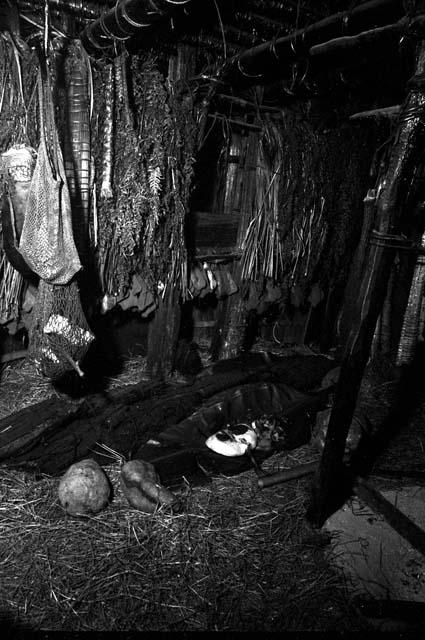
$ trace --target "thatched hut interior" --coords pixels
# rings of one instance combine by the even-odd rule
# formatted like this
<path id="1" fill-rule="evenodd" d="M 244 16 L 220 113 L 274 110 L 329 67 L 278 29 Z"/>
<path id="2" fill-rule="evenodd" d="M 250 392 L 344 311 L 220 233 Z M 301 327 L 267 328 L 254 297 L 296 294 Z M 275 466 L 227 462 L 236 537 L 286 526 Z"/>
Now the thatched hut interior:
<path id="1" fill-rule="evenodd" d="M 0 623 L 13 634 L 29 631 L 335 631 L 379 629 L 416 632 L 425 622 L 425 481 L 424 294 L 425 2 L 421 0 L 54 0 L 2 0 L 0 10 L 0 554 L 6 577 L 0 589 Z"/>

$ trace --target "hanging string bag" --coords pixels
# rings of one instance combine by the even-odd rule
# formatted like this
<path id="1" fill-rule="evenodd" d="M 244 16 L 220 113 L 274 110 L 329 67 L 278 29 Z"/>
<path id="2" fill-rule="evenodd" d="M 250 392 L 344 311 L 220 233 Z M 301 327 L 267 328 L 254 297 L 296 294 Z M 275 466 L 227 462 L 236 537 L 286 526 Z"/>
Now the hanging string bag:
<path id="1" fill-rule="evenodd" d="M 32 312 L 33 319 L 29 334 L 29 357 L 34 363 L 39 373 L 53 380 L 57 380 L 70 371 L 75 370 L 79 376 L 83 376 L 83 372 L 80 367 L 80 363 L 94 338 L 86 319 L 81 305 L 78 285 L 75 280 L 67 285 L 52 285 L 40 279 L 37 296 Z"/>
<path id="2" fill-rule="evenodd" d="M 46 282 L 63 285 L 68 283 L 75 274 L 82 268 L 73 237 L 71 204 L 62 155 L 55 123 L 52 93 L 46 64 L 40 63 L 38 78 L 38 86 L 40 121 L 40 141 L 38 149 L 37 159 L 32 178 L 19 245 L 19 250 L 28 266 Z"/>
<path id="3" fill-rule="evenodd" d="M 84 375 L 79 365 L 94 338 L 82 309 L 78 285 L 74 277 L 81 267 L 73 237 L 70 199 L 54 117 L 53 103 L 47 68 L 41 64 L 42 70 L 39 74 L 40 130 L 40 141 L 19 248 L 26 261 L 40 277 L 37 297 L 33 310 L 33 319 L 29 334 L 29 356 L 40 373 L 54 380 L 61 377 L 70 370 L 76 370 L 80 376 Z"/>

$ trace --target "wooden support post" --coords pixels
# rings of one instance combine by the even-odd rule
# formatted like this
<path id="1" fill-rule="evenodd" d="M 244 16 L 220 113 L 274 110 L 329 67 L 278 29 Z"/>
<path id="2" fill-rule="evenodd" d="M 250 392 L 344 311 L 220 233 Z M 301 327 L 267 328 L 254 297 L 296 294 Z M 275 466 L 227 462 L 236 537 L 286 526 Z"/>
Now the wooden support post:
<path id="1" fill-rule="evenodd" d="M 345 472 L 343 461 L 345 443 L 353 415 L 365 367 L 369 357 L 375 326 L 383 305 L 400 231 L 401 219 L 409 185 L 425 144 L 425 44 L 421 39 L 418 49 L 415 74 L 409 82 L 410 90 L 400 112 L 397 136 L 390 154 L 388 166 L 376 204 L 376 230 L 372 232 L 366 256 L 365 268 L 362 274 L 350 332 L 342 359 L 340 376 L 336 390 L 334 406 L 330 417 L 325 444 L 313 490 L 312 502 L 308 510 L 308 518 L 317 525 L 322 526 L 327 517 L 342 505 L 351 489 L 351 481 Z"/>
<path id="2" fill-rule="evenodd" d="M 238 292 L 229 299 L 225 308 L 225 315 L 223 321 L 219 357 L 223 359 L 237 358 L 243 349 L 247 322 L 247 315 L 244 302 Z M 232 276 L 236 283 L 240 284 L 240 268 L 238 263 L 232 270 Z"/>
<path id="3" fill-rule="evenodd" d="M 147 368 L 150 376 L 154 379 L 164 380 L 168 378 L 173 370 L 175 355 L 180 327 L 181 311 L 179 293 L 168 290 L 164 298 L 159 298 L 159 304 L 154 317 L 149 326 L 149 332 L 147 356 Z"/>
<path id="4" fill-rule="evenodd" d="M 231 213 L 235 204 L 239 206 L 240 218 L 236 243 L 236 250 L 240 251 L 245 234 L 253 214 L 256 162 L 258 143 L 258 131 L 251 131 L 246 137 L 237 139 L 239 158 L 238 165 L 229 166 L 228 171 L 224 209 L 225 213 Z M 211 354 L 214 359 L 226 359 L 238 356 L 244 345 L 247 316 L 244 302 L 241 297 L 239 291 L 228 298 L 220 302 L 216 327 L 211 343 Z M 233 280 L 240 287 L 241 275 L 241 262 L 234 262 L 231 271 Z M 241 193 L 240 200 L 236 197 L 235 192 L 240 188 Z M 232 179 L 232 189 L 228 187 Z"/>
<path id="5" fill-rule="evenodd" d="M 173 371 L 180 330 L 181 318 L 181 301 L 184 285 L 182 281 L 176 280 L 169 283 L 165 290 L 165 295 L 159 298 L 159 305 L 151 322 L 149 328 L 147 360 L 147 368 L 151 377 L 157 379 L 167 379 Z M 168 79 L 172 84 L 184 81 L 193 74 L 195 63 L 192 48 L 185 45 L 178 46 L 176 55 L 169 58 Z M 181 260 L 186 260 L 186 247 L 184 247 Z M 180 242 L 185 243 L 185 239 L 181 238 Z"/>

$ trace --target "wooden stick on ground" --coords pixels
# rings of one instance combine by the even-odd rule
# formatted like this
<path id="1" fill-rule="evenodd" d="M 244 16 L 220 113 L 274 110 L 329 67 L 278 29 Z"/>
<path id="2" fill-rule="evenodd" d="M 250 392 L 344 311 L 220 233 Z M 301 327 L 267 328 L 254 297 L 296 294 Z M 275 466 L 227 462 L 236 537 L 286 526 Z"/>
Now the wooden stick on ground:
<path id="1" fill-rule="evenodd" d="M 276 485 L 277 484 L 308 475 L 314 473 L 317 469 L 317 462 L 312 462 L 300 465 L 292 469 L 287 469 L 270 475 L 266 475 L 258 479 L 258 484 L 259 488 L 264 488 Z"/>
<path id="2" fill-rule="evenodd" d="M 378 491 L 364 479 L 358 478 L 355 483 L 354 488 L 355 494 L 376 513 L 380 514 L 384 517 L 385 521 L 418 551 L 425 556 L 425 531 L 422 529 L 408 517 L 398 509 Z"/>

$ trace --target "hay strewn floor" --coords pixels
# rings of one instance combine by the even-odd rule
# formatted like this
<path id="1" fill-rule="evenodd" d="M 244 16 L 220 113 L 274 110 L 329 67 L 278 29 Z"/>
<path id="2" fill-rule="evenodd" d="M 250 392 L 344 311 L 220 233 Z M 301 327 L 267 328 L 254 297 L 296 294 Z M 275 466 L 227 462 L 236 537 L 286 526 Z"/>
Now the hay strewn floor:
<path id="1" fill-rule="evenodd" d="M 185 490 L 182 513 L 172 516 L 160 512 L 149 516 L 129 508 L 118 489 L 110 507 L 96 517 L 80 519 L 66 517 L 57 501 L 57 479 L 47 478 L 36 480 L 31 476 L 1 468 L 0 473 L 0 559 L 2 570 L 0 598 L 2 616 L 12 622 L 32 629 L 53 630 L 143 630 L 166 631 L 199 630 L 267 631 L 290 630 L 346 630 L 356 628 L 341 576 L 331 569 L 324 559 L 322 547 L 327 541 L 322 535 L 310 529 L 304 518 L 308 481 L 297 481 L 261 491 L 257 488 L 255 475 L 250 471 L 237 477 L 216 479 L 208 486 Z M 107 472 L 116 487 L 118 467 L 107 467 Z"/>
<path id="2" fill-rule="evenodd" d="M 256 475 L 251 471 L 232 478 L 221 477 L 202 487 L 186 487 L 182 493 L 182 511 L 174 516 L 161 512 L 147 516 L 130 508 L 118 487 L 119 467 L 115 464 L 105 468 L 114 487 L 114 498 L 110 506 L 96 517 L 80 519 L 66 517 L 57 500 L 58 478 L 38 477 L 0 466 L 0 618 L 6 627 L 48 630 L 85 631 L 206 631 L 299 631 L 356 630 L 364 627 L 350 603 L 343 577 L 325 561 L 325 548 L 330 542 L 323 534 L 312 529 L 305 519 L 305 503 L 309 496 L 310 478 L 303 478 L 263 490 L 258 489 Z M 32 391 L 25 365 L 14 365 L 2 379 L 1 389 L 10 388 L 2 397 L 3 416 L 56 392 L 37 378 Z M 279 470 L 316 459 L 317 454 L 309 445 L 294 452 L 276 455 L 263 464 L 266 471 Z M 111 381 L 111 385 L 123 384 L 143 374 L 143 358 L 130 362 L 120 378 Z"/>

